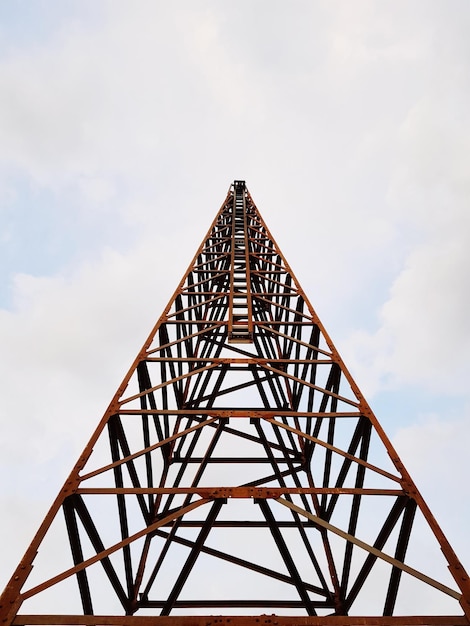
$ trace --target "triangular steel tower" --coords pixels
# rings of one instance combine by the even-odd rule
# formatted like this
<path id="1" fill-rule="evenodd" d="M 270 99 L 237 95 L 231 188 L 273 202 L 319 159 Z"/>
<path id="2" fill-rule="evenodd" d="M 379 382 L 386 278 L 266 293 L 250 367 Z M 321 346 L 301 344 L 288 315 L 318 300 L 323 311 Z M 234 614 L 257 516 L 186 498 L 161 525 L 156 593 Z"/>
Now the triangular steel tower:
<path id="1" fill-rule="evenodd" d="M 40 624 L 230 626 L 464 625 L 470 624 L 470 588 L 468 577 L 343 362 L 260 215 L 243 181 L 235 181 L 178 288 L 146 341 L 0 599 L 0 626 Z"/>

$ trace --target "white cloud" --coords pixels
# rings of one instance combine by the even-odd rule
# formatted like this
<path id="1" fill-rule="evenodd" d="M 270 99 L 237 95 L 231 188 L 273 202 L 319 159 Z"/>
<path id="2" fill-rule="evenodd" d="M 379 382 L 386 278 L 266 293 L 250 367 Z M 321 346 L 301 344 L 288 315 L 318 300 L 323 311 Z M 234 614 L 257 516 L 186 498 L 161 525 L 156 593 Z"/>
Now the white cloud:
<path id="1" fill-rule="evenodd" d="M 396 389 L 400 385 L 417 385 L 436 393 L 466 395 L 469 372 L 470 336 L 467 322 L 470 312 L 470 299 L 465 287 L 470 269 L 470 256 L 465 229 L 459 228 L 453 240 L 433 241 L 414 249 L 407 261 L 407 265 L 391 287 L 389 298 L 383 305 L 380 315 L 380 327 L 376 332 L 356 331 L 350 338 L 346 352 L 369 383 L 371 391 L 391 387 Z"/>
<path id="2" fill-rule="evenodd" d="M 443 417 L 435 414 L 422 415 L 417 423 L 401 428 L 394 438 L 393 442 L 418 488 L 423 494 L 438 522 L 443 525 L 443 530 L 459 557 L 464 561 L 470 550 L 470 542 L 462 524 L 463 518 L 467 513 L 465 505 L 468 501 L 470 494 L 466 473 L 462 470 L 467 456 L 468 443 L 470 436 L 470 416 L 468 408 L 462 414 Z"/>
<path id="3" fill-rule="evenodd" d="M 469 182 L 467 165 L 470 146 L 470 127 L 463 123 L 462 102 L 453 106 L 446 94 L 429 102 L 421 101 L 410 111 L 400 129 L 396 162 L 389 190 L 389 204 L 399 217 L 408 249 L 405 262 L 389 289 L 388 297 L 381 307 L 378 328 L 375 332 L 360 330 L 350 337 L 348 351 L 358 364 L 368 362 L 369 378 L 375 380 L 370 387 L 379 389 L 381 385 L 420 385 L 438 392 L 464 395 L 469 374 L 470 334 L 467 322 L 470 311 L 470 300 L 466 287 L 470 274 L 470 219 L 468 211 L 468 194 Z M 461 99 L 470 103 L 470 92 Z"/>

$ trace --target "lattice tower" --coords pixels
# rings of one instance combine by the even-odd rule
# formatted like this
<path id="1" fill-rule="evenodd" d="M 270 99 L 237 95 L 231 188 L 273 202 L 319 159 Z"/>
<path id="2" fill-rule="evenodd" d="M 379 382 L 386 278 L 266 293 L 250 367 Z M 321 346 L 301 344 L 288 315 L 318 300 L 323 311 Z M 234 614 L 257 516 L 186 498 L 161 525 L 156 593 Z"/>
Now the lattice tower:
<path id="1" fill-rule="evenodd" d="M 470 591 L 468 577 L 330 339 L 258 211 L 243 181 L 235 181 L 174 295 L 138 355 L 0 599 L 1 624 L 123 624 L 131 626 L 274 625 L 286 626 L 411 625 L 469 625 Z"/>

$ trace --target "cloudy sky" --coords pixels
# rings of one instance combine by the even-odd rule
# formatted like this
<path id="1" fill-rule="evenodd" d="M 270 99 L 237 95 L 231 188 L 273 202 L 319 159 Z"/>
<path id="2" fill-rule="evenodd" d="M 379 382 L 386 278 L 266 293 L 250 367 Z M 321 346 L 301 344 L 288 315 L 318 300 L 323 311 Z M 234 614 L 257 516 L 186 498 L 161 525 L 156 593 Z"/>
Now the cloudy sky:
<path id="1" fill-rule="evenodd" d="M 253 198 L 323 322 L 466 567 L 470 567 L 468 460 L 470 429 L 470 292 L 470 174 L 470 4 L 464 0 L 330 0 L 182 1 L 171 3 L 154 0 L 12 0 L 0 3 L 0 386 L 1 390 L 0 529 L 2 540 L 0 587 L 6 582 L 156 319 L 173 292 L 234 179 L 245 179 Z"/>

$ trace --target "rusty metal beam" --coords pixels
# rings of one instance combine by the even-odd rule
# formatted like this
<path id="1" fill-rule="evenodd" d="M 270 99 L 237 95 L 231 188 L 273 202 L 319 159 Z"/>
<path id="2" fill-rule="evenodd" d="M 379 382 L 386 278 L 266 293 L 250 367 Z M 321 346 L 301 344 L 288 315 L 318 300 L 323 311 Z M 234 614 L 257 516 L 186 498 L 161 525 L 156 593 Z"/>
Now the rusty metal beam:
<path id="1" fill-rule="evenodd" d="M 219 616 L 209 615 L 187 616 L 128 616 L 98 615 L 94 616 L 72 615 L 18 615 L 12 623 L 15 626 L 155 626 L 305 626 L 468 626 L 468 620 L 463 616 L 435 615 L 388 616 L 384 617 L 378 616 L 304 616 L 260 615 L 251 616 L 241 615 L 231 615 Z"/>

